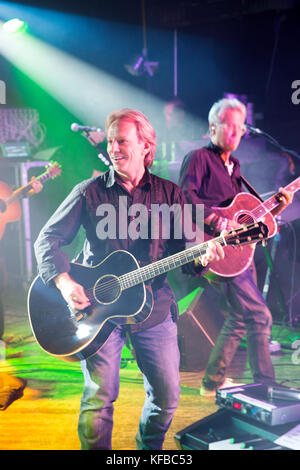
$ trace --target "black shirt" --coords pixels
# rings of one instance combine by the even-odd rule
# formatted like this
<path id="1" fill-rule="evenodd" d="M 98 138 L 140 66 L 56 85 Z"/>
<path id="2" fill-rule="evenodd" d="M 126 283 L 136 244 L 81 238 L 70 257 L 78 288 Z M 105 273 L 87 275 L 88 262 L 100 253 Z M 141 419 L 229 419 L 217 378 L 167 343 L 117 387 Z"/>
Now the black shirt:
<path id="1" fill-rule="evenodd" d="M 182 188 L 187 201 L 196 204 L 204 203 L 204 218 L 207 218 L 213 211 L 210 207 L 217 206 L 228 205 L 235 195 L 241 191 L 241 178 L 239 161 L 231 155 L 228 162 L 233 163 L 233 170 L 231 176 L 229 173 L 221 157 L 222 150 L 210 142 L 208 146 L 189 152 L 185 157 L 180 171 L 179 184 Z"/>
<path id="2" fill-rule="evenodd" d="M 174 227 L 176 216 L 171 211 L 170 238 L 161 237 L 151 238 L 151 212 L 154 204 L 165 204 L 169 207 L 176 203 L 182 208 L 186 201 L 180 188 L 173 183 L 156 176 L 146 170 L 143 179 L 131 194 L 126 190 L 117 174 L 112 169 L 106 173 L 96 178 L 84 181 L 76 186 L 58 208 L 43 228 L 35 244 L 35 250 L 40 276 L 46 284 L 51 284 L 52 280 L 59 274 L 70 270 L 70 264 L 67 255 L 62 251 L 62 247 L 71 243 L 81 226 L 84 228 L 86 237 L 83 249 L 77 259 L 86 266 L 95 266 L 112 251 L 121 249 L 131 252 L 142 265 L 186 249 L 185 238 L 177 238 L 174 234 Z M 162 322 L 172 308 L 176 309 L 175 296 L 169 285 L 165 275 L 156 278 L 151 286 L 154 298 L 154 306 L 150 317 L 142 323 L 131 327 L 134 332 Z M 130 208 L 135 204 L 143 204 L 145 226 L 148 231 L 148 236 L 135 238 L 127 233 L 131 222 L 134 229 L 134 215 L 130 215 Z M 196 275 L 201 275 L 202 267 L 195 269 L 190 264 L 190 272 Z"/>

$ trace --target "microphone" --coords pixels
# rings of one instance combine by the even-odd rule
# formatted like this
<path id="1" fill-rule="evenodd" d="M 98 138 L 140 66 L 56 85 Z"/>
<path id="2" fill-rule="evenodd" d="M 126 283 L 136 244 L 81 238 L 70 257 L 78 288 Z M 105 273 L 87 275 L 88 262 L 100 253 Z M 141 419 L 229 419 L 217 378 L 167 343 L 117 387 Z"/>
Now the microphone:
<path id="1" fill-rule="evenodd" d="M 255 134 L 259 135 L 264 134 L 264 132 L 257 128 L 254 128 L 253 126 L 246 124 L 247 129 L 253 134 Z"/>
<path id="2" fill-rule="evenodd" d="M 72 123 L 71 128 L 72 131 L 76 132 L 80 131 L 91 132 L 102 132 L 102 130 L 100 128 L 85 126 L 80 125 L 76 123 Z"/>

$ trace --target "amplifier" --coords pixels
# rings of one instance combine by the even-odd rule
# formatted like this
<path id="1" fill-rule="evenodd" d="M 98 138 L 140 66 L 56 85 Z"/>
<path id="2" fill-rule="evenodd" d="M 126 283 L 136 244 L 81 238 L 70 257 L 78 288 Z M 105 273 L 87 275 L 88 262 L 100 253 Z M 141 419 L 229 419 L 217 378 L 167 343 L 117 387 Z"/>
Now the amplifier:
<path id="1" fill-rule="evenodd" d="M 300 421 L 300 399 L 297 399 L 297 393 L 291 398 L 293 394 L 292 389 L 286 388 L 276 389 L 265 384 L 255 383 L 246 385 L 222 389 L 217 389 L 215 402 L 221 409 L 226 409 L 255 421 L 269 425 L 274 426 Z"/>

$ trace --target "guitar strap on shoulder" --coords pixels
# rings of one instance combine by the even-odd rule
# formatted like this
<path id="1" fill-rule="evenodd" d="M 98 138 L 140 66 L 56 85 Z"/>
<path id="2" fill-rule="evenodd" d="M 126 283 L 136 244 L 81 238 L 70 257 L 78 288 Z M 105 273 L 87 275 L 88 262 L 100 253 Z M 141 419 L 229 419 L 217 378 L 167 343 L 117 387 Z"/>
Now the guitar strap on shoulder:
<path id="1" fill-rule="evenodd" d="M 247 188 L 251 194 L 252 194 L 262 202 L 264 202 L 262 198 L 260 196 L 250 184 L 241 174 L 241 180 Z"/>

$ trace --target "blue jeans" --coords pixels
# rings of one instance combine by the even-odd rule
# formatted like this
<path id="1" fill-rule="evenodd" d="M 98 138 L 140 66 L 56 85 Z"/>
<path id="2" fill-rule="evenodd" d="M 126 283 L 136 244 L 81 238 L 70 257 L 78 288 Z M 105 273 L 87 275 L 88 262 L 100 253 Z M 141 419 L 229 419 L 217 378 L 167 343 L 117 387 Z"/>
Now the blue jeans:
<path id="1" fill-rule="evenodd" d="M 246 333 L 247 339 L 248 358 L 253 377 L 255 382 L 260 382 L 271 383 L 275 382 L 275 377 L 269 349 L 269 338 L 271 333 L 272 321 L 271 313 L 262 295 L 256 285 L 256 274 L 254 265 L 241 274 L 233 278 L 223 279 L 211 284 L 224 295 L 224 302 L 227 303 L 228 316 L 226 319 L 209 358 L 203 382 L 204 386 L 209 389 L 213 389 L 221 385 L 225 380 L 227 368 L 230 364 L 241 341 Z"/>
<path id="2" fill-rule="evenodd" d="M 131 340 L 136 354 L 137 364 L 143 375 L 146 396 L 136 437 L 137 449 L 162 449 L 165 435 L 170 425 L 178 404 L 180 389 L 179 362 L 179 353 L 177 339 L 177 326 L 169 313 L 165 321 L 153 327 L 131 335 Z M 117 327 L 97 354 L 82 363 L 82 368 L 84 376 L 84 388 L 79 415 L 78 432 L 82 449 L 111 449 L 114 403 L 118 397 L 120 380 L 119 373 L 122 350 L 127 336 L 123 327 Z"/>

